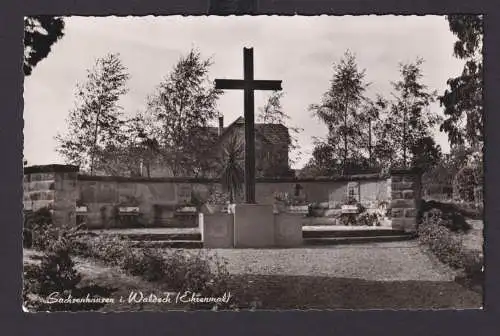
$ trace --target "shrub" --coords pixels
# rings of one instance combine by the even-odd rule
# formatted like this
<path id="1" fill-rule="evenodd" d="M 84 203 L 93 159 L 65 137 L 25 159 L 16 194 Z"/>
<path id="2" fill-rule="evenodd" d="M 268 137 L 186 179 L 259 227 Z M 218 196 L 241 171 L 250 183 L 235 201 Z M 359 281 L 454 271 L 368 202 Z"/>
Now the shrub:
<path id="1" fill-rule="evenodd" d="M 365 226 L 381 226 L 381 215 L 377 213 L 373 212 L 373 213 L 364 212 L 364 213 L 359 214 L 356 219 L 356 225 Z"/>
<path id="2" fill-rule="evenodd" d="M 34 248 L 38 250 L 46 250 L 51 241 L 57 239 L 57 233 L 52 224 L 52 214 L 50 208 L 45 207 L 33 212 L 26 212 L 24 215 L 23 240 L 23 247 L 30 248 Z"/>
<path id="3" fill-rule="evenodd" d="M 467 233 L 472 227 L 466 220 L 464 216 L 461 212 L 455 205 L 433 201 L 422 201 L 420 208 L 420 222 L 424 219 L 421 217 L 427 214 L 427 216 L 435 217 L 431 220 L 438 224 L 443 226 L 454 232 L 462 232 Z"/>
<path id="4" fill-rule="evenodd" d="M 455 269 L 462 270 L 465 283 L 472 285 L 476 285 L 482 283 L 483 277 L 483 258 L 480 252 L 468 249 L 463 245 L 462 240 L 443 224 L 443 214 L 440 210 L 434 209 L 423 214 L 422 221 L 418 228 L 418 232 L 420 241 L 429 247 L 439 260 L 444 263 Z"/>
<path id="5" fill-rule="evenodd" d="M 191 291 L 207 296 L 220 296 L 228 289 L 229 274 L 227 270 L 227 262 L 220 260 L 215 256 L 202 252 L 191 254 L 181 250 L 137 248 L 132 248 L 129 241 L 115 236 L 100 236 L 98 237 L 79 237 L 72 240 L 71 245 L 72 251 L 81 256 L 99 259 L 107 264 L 120 267 L 130 275 L 139 276 L 147 281 L 160 282 L 173 291 Z"/>
<path id="6" fill-rule="evenodd" d="M 347 226 L 354 226 L 358 223 L 356 222 L 357 214 L 347 213 L 346 213 L 342 213 L 339 218 L 339 221 L 340 225 Z"/>
<path id="7" fill-rule="evenodd" d="M 81 275 L 76 271 L 74 263 L 70 256 L 69 248 L 67 242 L 63 239 L 57 239 L 48 249 L 44 254 L 41 260 L 41 265 L 26 265 L 24 271 L 24 288 L 23 293 L 24 305 L 29 310 L 42 311 L 69 311 L 96 310 L 105 305 L 101 302 L 49 302 L 45 299 L 56 292 L 58 298 L 65 299 L 70 298 L 86 298 L 87 295 L 93 298 L 97 296 L 106 297 L 110 295 L 115 289 L 107 288 L 94 285 L 85 287 L 80 285 Z"/>

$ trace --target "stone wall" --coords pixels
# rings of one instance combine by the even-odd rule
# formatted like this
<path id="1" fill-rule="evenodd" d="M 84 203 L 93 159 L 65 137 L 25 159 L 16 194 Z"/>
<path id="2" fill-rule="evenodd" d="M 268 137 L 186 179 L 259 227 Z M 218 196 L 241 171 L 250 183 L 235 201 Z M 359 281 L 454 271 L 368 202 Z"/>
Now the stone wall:
<path id="1" fill-rule="evenodd" d="M 197 226 L 196 216 L 189 218 L 185 215 L 175 218 L 177 208 L 190 203 L 193 192 L 203 200 L 207 200 L 212 190 L 222 190 L 220 183 L 214 179 L 190 178 L 136 178 L 77 175 L 78 168 L 73 166 L 50 165 L 25 168 L 24 189 L 24 209 L 34 211 L 48 205 L 53 211 L 55 220 L 59 223 L 75 223 L 75 214 L 86 221 L 90 228 L 142 226 L 173 226 L 178 225 Z M 339 177 L 326 177 L 305 179 L 287 178 L 259 178 L 256 184 L 256 199 L 258 204 L 273 204 L 276 198 L 300 198 L 306 203 L 326 203 L 332 208 L 344 204 L 350 191 L 355 198 L 368 208 L 376 208 L 383 203 L 391 205 L 393 227 L 410 231 L 415 229 L 417 208 L 420 198 L 420 175 L 413 170 L 393 171 L 390 179 L 374 174 L 370 174 Z"/>
<path id="2" fill-rule="evenodd" d="M 408 232 L 412 232 L 416 231 L 418 210 L 421 200 L 421 175 L 418 171 L 396 170 L 391 173 L 391 181 L 390 185 L 391 191 L 391 213 L 392 227 L 396 229 L 401 229 Z"/>
<path id="3" fill-rule="evenodd" d="M 67 165 L 48 165 L 46 166 L 34 166 L 25 168 L 23 184 L 24 194 L 23 202 L 25 211 L 36 211 L 43 207 L 47 207 L 52 211 L 55 225 L 75 225 L 75 217 L 77 194 L 77 177 L 78 167 Z"/>

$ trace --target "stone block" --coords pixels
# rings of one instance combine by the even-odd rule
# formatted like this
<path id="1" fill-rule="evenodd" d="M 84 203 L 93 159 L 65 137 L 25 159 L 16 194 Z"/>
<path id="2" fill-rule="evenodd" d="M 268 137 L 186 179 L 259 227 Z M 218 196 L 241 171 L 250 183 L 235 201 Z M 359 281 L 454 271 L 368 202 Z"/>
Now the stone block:
<path id="1" fill-rule="evenodd" d="M 266 247 L 270 247 L 274 245 L 274 221 L 273 206 L 270 204 L 237 204 L 235 208 L 234 221 L 234 241 L 235 247 L 253 248 Z"/>
<path id="2" fill-rule="evenodd" d="M 403 208 L 392 208 L 391 211 L 391 215 L 393 218 L 404 217 L 405 212 Z"/>
<path id="3" fill-rule="evenodd" d="M 406 190 L 402 191 L 402 198 L 407 199 L 413 199 L 415 198 L 415 194 L 413 190 Z"/>
<path id="4" fill-rule="evenodd" d="M 402 199 L 403 197 L 402 192 L 400 191 L 392 191 L 391 194 L 392 199 Z"/>
<path id="5" fill-rule="evenodd" d="M 391 179 L 393 183 L 403 182 L 401 181 L 403 181 L 403 177 L 400 175 L 394 175 L 390 177 L 392 178 Z"/>
<path id="6" fill-rule="evenodd" d="M 303 241 L 302 232 L 302 222 L 303 216 L 299 214 L 286 213 L 274 214 L 275 238 L 275 242 L 276 246 L 283 247 L 292 247 L 301 246 Z"/>
<path id="7" fill-rule="evenodd" d="M 412 175 L 407 175 L 403 176 L 403 182 L 409 182 L 411 183 L 416 181 L 416 176 Z"/>
<path id="8" fill-rule="evenodd" d="M 416 230 L 416 218 L 393 218 L 391 224 L 393 229 L 402 230 L 406 232 L 415 232 Z"/>
<path id="9" fill-rule="evenodd" d="M 400 182 L 398 183 L 392 183 L 391 187 L 393 191 L 398 191 L 409 190 L 407 189 L 413 190 L 414 188 L 414 183 L 412 182 Z"/>
<path id="10" fill-rule="evenodd" d="M 397 199 L 391 201 L 391 208 L 415 208 L 415 200 Z"/>
<path id="11" fill-rule="evenodd" d="M 417 215 L 417 209 L 415 208 L 408 208 L 410 209 L 405 209 L 404 212 L 405 217 L 416 217 Z"/>
<path id="12" fill-rule="evenodd" d="M 234 247 L 234 217 L 232 214 L 224 213 L 215 213 L 213 214 L 200 214 L 199 223 L 203 243 L 203 247 L 208 248 L 230 248 Z"/>

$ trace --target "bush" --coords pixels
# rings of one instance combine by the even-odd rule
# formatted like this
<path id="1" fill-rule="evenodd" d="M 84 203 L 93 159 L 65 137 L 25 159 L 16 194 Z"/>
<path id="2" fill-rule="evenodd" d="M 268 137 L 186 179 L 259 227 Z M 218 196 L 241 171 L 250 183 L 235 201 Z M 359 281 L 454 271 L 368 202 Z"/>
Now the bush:
<path id="1" fill-rule="evenodd" d="M 71 242 L 72 251 L 79 255 L 100 260 L 110 265 L 120 267 L 127 273 L 134 276 L 139 276 L 147 281 L 163 283 L 170 290 L 179 292 L 190 291 L 199 293 L 205 296 L 220 296 L 228 289 L 229 274 L 225 262 L 220 260 L 216 257 L 202 252 L 195 254 L 189 254 L 181 250 L 137 248 L 132 248 L 130 242 L 126 239 L 121 239 L 115 236 L 100 236 L 98 237 L 79 237 Z M 203 306 L 195 305 L 199 308 Z"/>
<path id="2" fill-rule="evenodd" d="M 359 214 L 356 219 L 356 225 L 367 226 L 381 226 L 381 215 L 377 213 L 371 213 L 365 212 L 360 214 Z"/>
<path id="3" fill-rule="evenodd" d="M 431 220 L 437 224 L 441 225 L 445 227 L 454 232 L 468 232 L 472 227 L 466 220 L 462 213 L 454 204 L 450 204 L 433 201 L 422 201 L 420 208 L 421 213 L 420 217 L 420 221 L 423 220 L 422 216 L 426 215 L 432 217 L 432 219 L 428 218 L 426 220 Z"/>
<path id="4" fill-rule="evenodd" d="M 464 282 L 470 285 L 476 285 L 482 283 L 483 277 L 483 257 L 481 253 L 477 251 L 467 249 L 463 244 L 460 238 L 452 233 L 443 222 L 443 212 L 434 209 L 423 214 L 422 220 L 418 228 L 419 240 L 430 248 L 430 249 L 440 261 L 448 265 L 454 269 L 463 270 L 463 274 Z"/>
<path id="5" fill-rule="evenodd" d="M 42 311 L 68 311 L 97 310 L 106 304 L 102 302 L 47 302 L 47 298 L 52 294 L 57 294 L 57 298 L 66 299 L 70 297 L 78 299 L 89 297 L 96 298 L 96 296 L 107 297 L 116 289 L 107 288 L 94 285 L 85 287 L 80 286 L 81 276 L 77 271 L 74 263 L 70 256 L 69 247 L 67 243 L 64 239 L 59 239 L 52 244 L 44 254 L 41 260 L 41 265 L 26 265 L 24 271 L 24 288 L 23 293 L 24 305 L 29 310 Z"/>
<path id="6" fill-rule="evenodd" d="M 57 239 L 57 233 L 52 224 L 52 214 L 50 208 L 45 207 L 33 212 L 26 212 L 24 215 L 23 240 L 23 247 L 28 248 L 34 248 L 42 251 L 48 248 L 51 241 Z"/>

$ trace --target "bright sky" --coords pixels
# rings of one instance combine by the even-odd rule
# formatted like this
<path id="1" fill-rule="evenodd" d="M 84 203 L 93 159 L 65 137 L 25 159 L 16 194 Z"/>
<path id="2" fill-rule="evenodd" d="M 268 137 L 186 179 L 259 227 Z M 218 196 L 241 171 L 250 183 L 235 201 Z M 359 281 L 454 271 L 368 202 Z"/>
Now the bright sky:
<path id="1" fill-rule="evenodd" d="M 332 64 L 338 61 L 347 48 L 355 53 L 360 69 L 366 68 L 366 80 L 372 83 L 368 91 L 369 96 L 379 93 L 389 98 L 390 82 L 399 80 L 398 63 L 424 58 L 424 83 L 441 93 L 446 90 L 446 80 L 461 73 L 463 63 L 452 56 L 454 38 L 449 29 L 444 16 L 372 16 L 349 16 L 281 17 L 277 16 L 211 17 L 71 17 L 66 19 L 65 36 L 54 46 L 50 55 L 39 64 L 25 81 L 24 137 L 25 145 L 24 153 L 29 165 L 59 163 L 64 163 L 55 150 L 57 144 L 53 137 L 59 132 L 64 132 L 69 111 L 74 107 L 74 90 L 77 82 L 85 81 L 86 69 L 91 67 L 96 59 L 110 52 L 118 52 L 130 74 L 129 93 L 120 101 L 126 114 L 131 115 L 144 108 L 146 97 L 170 71 L 179 59 L 193 47 L 198 48 L 204 57 L 212 57 L 214 62 L 210 72 L 210 78 L 243 78 L 243 47 L 253 47 L 255 79 L 283 80 L 284 97 L 282 101 L 283 108 L 292 117 L 291 124 L 304 128 L 299 140 L 304 153 L 297 167 L 301 166 L 309 159 L 312 148 L 311 136 L 325 136 L 327 127 L 311 116 L 307 106 L 313 103 L 319 103 L 322 95 L 328 88 L 332 73 Z M 243 92 L 227 90 L 218 103 L 227 124 L 243 113 Z M 449 150 L 447 136 L 436 130 L 435 134 L 437 141 L 445 151 Z M 256 91 L 256 108 L 263 105 L 268 92 Z M 442 110 L 437 103 L 431 108 L 441 114 Z"/>

